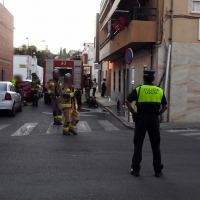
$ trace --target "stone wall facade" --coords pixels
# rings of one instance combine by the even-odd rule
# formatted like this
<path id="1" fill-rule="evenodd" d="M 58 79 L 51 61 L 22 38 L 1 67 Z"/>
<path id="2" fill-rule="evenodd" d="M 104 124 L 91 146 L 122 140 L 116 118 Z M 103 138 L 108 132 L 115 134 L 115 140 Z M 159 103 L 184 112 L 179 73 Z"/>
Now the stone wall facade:
<path id="1" fill-rule="evenodd" d="M 3 77 L 4 78 L 6 78 L 3 80 L 9 81 L 12 79 L 13 73 L 13 33 L 14 23 L 14 19 L 13 17 L 5 7 L 0 3 L 0 80 L 1 82 Z M 4 73 L 4 77 L 2 75 L 2 73 Z"/>

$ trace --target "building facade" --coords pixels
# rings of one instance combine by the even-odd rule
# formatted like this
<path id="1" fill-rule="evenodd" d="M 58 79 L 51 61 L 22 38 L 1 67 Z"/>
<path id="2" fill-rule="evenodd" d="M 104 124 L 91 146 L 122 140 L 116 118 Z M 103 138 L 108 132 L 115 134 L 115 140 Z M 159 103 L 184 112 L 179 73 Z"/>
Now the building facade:
<path id="1" fill-rule="evenodd" d="M 12 79 L 13 71 L 13 36 L 14 22 L 14 18 L 10 12 L 0 3 L 0 81 L 8 81 Z"/>
<path id="2" fill-rule="evenodd" d="M 142 75 L 144 69 L 156 70 L 156 77 L 155 84 L 164 88 L 169 104 L 169 110 L 164 117 L 163 121 L 180 122 L 189 122 L 200 121 L 200 110 L 199 106 L 200 100 L 200 19 L 200 1 L 187 0 L 177 1 L 158 0 L 152 1 L 140 0 L 136 1 L 120 0 L 111 1 L 107 0 L 103 0 L 101 6 L 99 23 L 100 29 L 100 60 L 102 63 L 102 69 L 101 76 L 105 77 L 109 83 L 108 94 L 114 100 L 124 102 L 127 95 L 135 87 L 143 83 Z M 132 63 L 128 66 L 125 62 L 124 56 L 127 48 L 132 48 L 134 56 Z"/>

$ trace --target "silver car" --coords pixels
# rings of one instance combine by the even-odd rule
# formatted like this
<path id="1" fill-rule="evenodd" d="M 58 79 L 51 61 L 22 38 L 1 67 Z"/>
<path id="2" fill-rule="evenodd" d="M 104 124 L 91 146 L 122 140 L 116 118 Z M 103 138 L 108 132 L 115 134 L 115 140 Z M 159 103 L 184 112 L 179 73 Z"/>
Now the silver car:
<path id="1" fill-rule="evenodd" d="M 16 112 L 17 111 L 21 112 L 22 111 L 22 107 L 21 96 L 19 93 L 16 93 L 16 90 L 14 85 L 10 82 L 8 82 L 0 81 L 0 110 L 8 110 L 10 116 L 14 117 Z"/>

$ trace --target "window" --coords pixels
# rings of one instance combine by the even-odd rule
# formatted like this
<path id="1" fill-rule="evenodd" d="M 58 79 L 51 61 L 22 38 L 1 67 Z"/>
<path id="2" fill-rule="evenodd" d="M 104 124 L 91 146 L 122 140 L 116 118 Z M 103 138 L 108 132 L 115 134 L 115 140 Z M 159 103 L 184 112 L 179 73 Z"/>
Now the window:
<path id="1" fill-rule="evenodd" d="M 193 0 L 193 11 L 196 12 L 200 12 L 200 0 Z"/>
<path id="2" fill-rule="evenodd" d="M 116 81 L 116 74 L 114 70 L 114 75 L 113 82 L 114 80 L 113 89 L 115 92 L 116 85 L 115 87 Z"/>
<path id="3" fill-rule="evenodd" d="M 2 75 L 1 80 L 4 81 L 5 81 L 6 77 L 5 79 L 5 69 L 2 69 Z"/>
<path id="4" fill-rule="evenodd" d="M 118 89 L 120 93 L 121 91 L 121 70 L 119 70 L 118 79 Z"/>

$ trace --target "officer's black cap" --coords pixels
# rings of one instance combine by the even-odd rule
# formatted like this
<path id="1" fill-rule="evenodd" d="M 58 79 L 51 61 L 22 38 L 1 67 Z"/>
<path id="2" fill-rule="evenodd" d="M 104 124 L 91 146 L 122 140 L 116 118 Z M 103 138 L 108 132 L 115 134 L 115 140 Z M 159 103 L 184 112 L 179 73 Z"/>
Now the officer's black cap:
<path id="1" fill-rule="evenodd" d="M 37 74 L 35 73 L 30 74 L 33 76 L 37 76 Z"/>
<path id="2" fill-rule="evenodd" d="M 151 70 L 144 70 L 144 77 L 155 77 L 155 71 Z"/>

